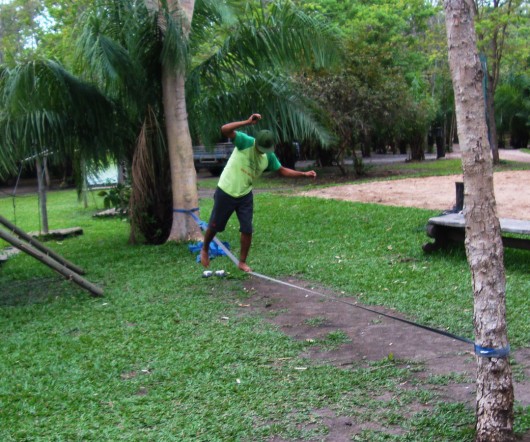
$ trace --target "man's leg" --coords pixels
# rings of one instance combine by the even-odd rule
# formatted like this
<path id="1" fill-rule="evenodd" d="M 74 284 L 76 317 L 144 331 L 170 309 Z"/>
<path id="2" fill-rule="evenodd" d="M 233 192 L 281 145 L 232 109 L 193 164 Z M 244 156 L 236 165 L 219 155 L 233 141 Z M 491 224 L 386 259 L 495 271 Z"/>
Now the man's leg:
<path id="1" fill-rule="evenodd" d="M 251 244 L 252 240 L 252 234 L 246 233 L 241 233 L 240 260 L 238 266 L 239 269 L 246 272 L 252 272 L 251 268 L 246 264 L 246 261 Z"/>
<path id="2" fill-rule="evenodd" d="M 234 199 L 228 195 L 219 188 L 217 188 L 214 194 L 214 203 L 208 227 L 204 235 L 203 247 L 201 248 L 200 255 L 201 264 L 206 268 L 210 265 L 209 252 L 210 244 L 218 232 L 224 231 L 227 222 L 235 209 Z"/>
<path id="3" fill-rule="evenodd" d="M 204 237 L 203 245 L 200 252 L 200 256 L 201 264 L 206 268 L 208 268 L 210 263 L 209 254 L 209 247 L 211 242 L 214 238 L 216 234 L 216 232 L 209 228 L 207 228 Z"/>
<path id="4" fill-rule="evenodd" d="M 238 264 L 238 268 L 243 271 L 248 272 L 252 271 L 250 267 L 246 263 L 252 240 L 252 236 L 253 228 L 252 230 L 253 208 L 253 195 L 251 191 L 249 194 L 242 198 L 242 199 L 236 210 L 237 215 L 240 223 L 240 260 Z"/>

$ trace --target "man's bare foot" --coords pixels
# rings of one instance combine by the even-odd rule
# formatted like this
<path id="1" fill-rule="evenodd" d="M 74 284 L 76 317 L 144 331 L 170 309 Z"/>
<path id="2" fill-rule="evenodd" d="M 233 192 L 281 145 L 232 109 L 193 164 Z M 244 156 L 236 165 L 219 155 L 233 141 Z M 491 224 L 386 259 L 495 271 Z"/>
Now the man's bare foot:
<path id="1" fill-rule="evenodd" d="M 250 267 L 244 262 L 240 261 L 238 265 L 238 268 L 243 271 L 249 273 L 252 271 Z"/>
<path id="2" fill-rule="evenodd" d="M 210 267 L 209 266 L 210 262 L 208 251 L 201 249 L 200 254 L 200 260 L 202 265 L 206 268 Z"/>

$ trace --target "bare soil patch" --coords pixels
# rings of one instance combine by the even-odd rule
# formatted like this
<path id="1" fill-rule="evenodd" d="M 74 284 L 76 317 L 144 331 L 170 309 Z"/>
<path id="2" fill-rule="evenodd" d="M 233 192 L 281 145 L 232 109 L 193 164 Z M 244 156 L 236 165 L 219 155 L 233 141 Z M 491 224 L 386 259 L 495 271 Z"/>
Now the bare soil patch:
<path id="1" fill-rule="evenodd" d="M 393 206 L 422 208 L 441 211 L 450 209 L 454 206 L 456 198 L 455 182 L 463 182 L 463 177 L 459 175 L 436 177 L 413 178 L 336 186 L 304 192 L 303 195 L 324 198 L 380 204 Z M 530 182 L 530 171 L 511 171 L 494 173 L 494 188 L 499 216 L 503 218 L 530 219 L 530 193 L 523 190 Z"/>

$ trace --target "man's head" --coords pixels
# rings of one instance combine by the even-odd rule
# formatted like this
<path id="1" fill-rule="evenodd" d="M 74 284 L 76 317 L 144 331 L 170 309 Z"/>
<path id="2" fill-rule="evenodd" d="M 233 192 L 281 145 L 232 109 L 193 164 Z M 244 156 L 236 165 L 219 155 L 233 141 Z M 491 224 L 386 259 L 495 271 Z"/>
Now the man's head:
<path id="1" fill-rule="evenodd" d="M 255 144 L 257 148 L 260 152 L 265 154 L 274 152 L 274 137 L 273 133 L 269 130 L 260 130 L 256 136 L 255 140 Z"/>

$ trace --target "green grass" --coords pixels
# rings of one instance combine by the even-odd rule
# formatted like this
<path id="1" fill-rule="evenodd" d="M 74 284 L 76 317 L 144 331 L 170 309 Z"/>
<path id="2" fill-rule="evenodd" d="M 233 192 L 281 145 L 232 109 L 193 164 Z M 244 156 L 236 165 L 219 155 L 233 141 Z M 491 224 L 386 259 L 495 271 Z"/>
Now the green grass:
<path id="1" fill-rule="evenodd" d="M 246 314 L 239 305 L 250 295 L 241 288 L 246 275 L 236 272 L 227 258 L 216 258 L 211 267 L 232 271 L 228 279 L 200 278 L 201 270 L 185 245 L 139 246 L 128 245 L 128 223 L 117 219 L 93 219 L 92 213 L 103 204 L 94 196 L 88 209 L 83 209 L 72 190 L 49 193 L 50 228 L 83 227 L 83 236 L 46 244 L 87 270 L 87 279 L 105 288 L 104 298 L 94 298 L 24 254 L 11 259 L 0 268 L 0 372 L 0 441 L 221 441 L 324 438 L 327 430 L 315 410 L 325 409 L 358 423 L 375 422 L 380 430 L 367 431 L 356 440 L 473 441 L 473 409 L 440 401 L 428 386 L 451 381 L 451 377 L 418 381 L 415 365 L 386 359 L 367 367 L 344 370 L 299 356 L 313 343 L 292 340 L 258 316 Z M 472 336 L 472 295 L 469 272 L 462 247 L 425 256 L 420 247 L 426 240 L 424 226 L 432 211 L 262 194 L 255 195 L 255 237 L 249 261 L 255 270 L 274 277 L 294 276 L 319 283 L 367 303 L 392 307 L 418 321 L 468 337 Z M 530 252 L 506 249 L 508 331 L 513 349 L 529 345 L 530 337 L 529 278 Z M 16 199 L 16 223 L 25 230 L 39 230 L 36 196 Z M 520 432 L 530 429 L 529 408 L 516 407 L 516 429 Z M 237 251 L 239 233 L 235 218 L 221 237 Z M 330 333 L 323 342 L 334 348 L 348 339 L 340 330 Z M 12 198 L 1 198 L 0 213 L 13 221 Z M 211 209 L 211 199 L 201 200 L 201 217 L 206 219 Z M 414 412 L 413 404 L 429 404 L 429 410 Z M 405 392 L 400 386 L 404 381 L 419 387 Z M 400 424 L 400 434 L 390 434 Z M 399 417 L 408 412 L 405 424 Z"/>
<path id="2" fill-rule="evenodd" d="M 419 162 L 399 163 L 388 165 L 377 166 L 378 169 L 388 171 L 395 171 L 408 172 L 408 175 L 412 175 L 417 177 L 426 176 L 432 176 L 458 174 L 462 174 L 462 161 L 459 159 L 444 159 L 442 160 Z M 499 165 L 494 166 L 494 172 L 497 172 L 513 170 L 530 170 L 530 164 L 526 163 L 502 160 Z"/>

